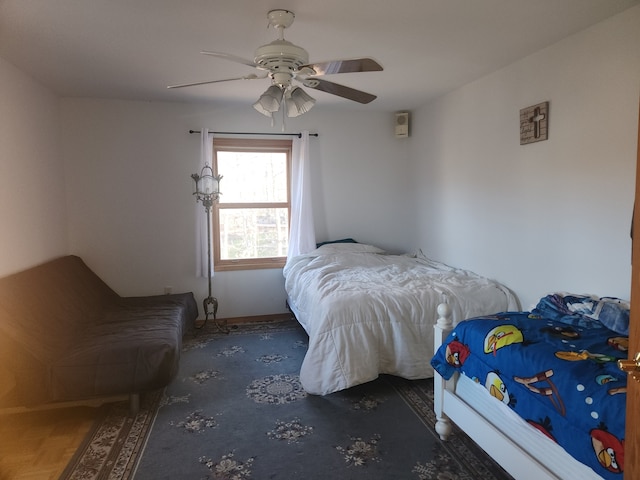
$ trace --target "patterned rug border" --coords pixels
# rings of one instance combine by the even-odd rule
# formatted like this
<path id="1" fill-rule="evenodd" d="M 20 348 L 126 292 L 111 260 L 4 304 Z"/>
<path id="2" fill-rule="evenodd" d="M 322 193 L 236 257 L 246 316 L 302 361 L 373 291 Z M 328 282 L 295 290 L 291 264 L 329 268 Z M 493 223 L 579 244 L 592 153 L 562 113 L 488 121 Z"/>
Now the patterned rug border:
<path id="1" fill-rule="evenodd" d="M 164 389 L 142 395 L 139 412 L 134 416 L 129 415 L 129 403 L 125 401 L 102 405 L 93 426 L 58 480 L 127 480 L 133 477 L 137 463 L 141 457 L 163 398 Z"/>
<path id="2" fill-rule="evenodd" d="M 301 326 L 294 318 L 277 320 L 265 321 L 246 322 L 228 325 L 229 332 L 225 333 L 220 331 L 217 326 L 211 323 L 206 324 L 204 328 L 200 329 L 196 329 L 192 332 L 187 334 L 184 341 L 188 344 L 191 341 L 196 340 L 201 337 L 211 337 L 231 335 L 243 335 L 267 332 L 277 332 L 295 329 L 301 329 Z"/>

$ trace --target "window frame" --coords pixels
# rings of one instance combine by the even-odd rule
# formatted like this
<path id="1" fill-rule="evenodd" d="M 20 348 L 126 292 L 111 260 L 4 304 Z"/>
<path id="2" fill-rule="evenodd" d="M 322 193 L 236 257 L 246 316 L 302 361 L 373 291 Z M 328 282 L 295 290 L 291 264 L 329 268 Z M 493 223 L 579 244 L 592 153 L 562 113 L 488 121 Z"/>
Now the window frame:
<path id="1" fill-rule="evenodd" d="M 226 271 L 283 268 L 286 262 L 286 255 L 282 257 L 268 257 L 244 259 L 225 260 L 221 259 L 220 229 L 220 210 L 239 208 L 286 208 L 288 221 L 287 232 L 290 233 L 291 215 L 291 193 L 292 139 L 234 138 L 213 138 L 212 160 L 214 175 L 218 175 L 218 151 L 226 151 L 249 152 L 253 151 L 286 153 L 287 157 L 286 176 L 287 174 L 286 202 L 227 203 L 215 202 L 212 211 L 212 220 L 211 224 L 214 259 L 214 266 L 216 271 Z M 224 196 L 224 177 L 221 182 L 220 190 Z"/>

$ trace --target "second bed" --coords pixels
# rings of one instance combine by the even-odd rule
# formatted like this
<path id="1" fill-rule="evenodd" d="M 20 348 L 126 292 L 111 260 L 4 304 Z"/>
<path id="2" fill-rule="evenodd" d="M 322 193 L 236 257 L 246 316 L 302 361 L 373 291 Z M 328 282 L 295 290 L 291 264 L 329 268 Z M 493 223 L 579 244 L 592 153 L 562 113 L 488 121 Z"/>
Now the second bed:
<path id="1" fill-rule="evenodd" d="M 433 355 L 433 339 L 437 304 L 445 302 L 452 308 L 454 320 L 503 311 L 520 309 L 517 299 L 510 290 L 500 283 L 466 270 L 455 268 L 419 255 L 392 255 L 374 246 L 357 243 L 335 243 L 324 245 L 309 253 L 290 259 L 284 269 L 285 281 L 289 307 L 309 336 L 309 347 L 300 371 L 300 381 L 307 393 L 324 395 L 376 379 L 381 374 L 390 374 L 409 379 L 427 378 L 434 375 L 429 361 Z"/>

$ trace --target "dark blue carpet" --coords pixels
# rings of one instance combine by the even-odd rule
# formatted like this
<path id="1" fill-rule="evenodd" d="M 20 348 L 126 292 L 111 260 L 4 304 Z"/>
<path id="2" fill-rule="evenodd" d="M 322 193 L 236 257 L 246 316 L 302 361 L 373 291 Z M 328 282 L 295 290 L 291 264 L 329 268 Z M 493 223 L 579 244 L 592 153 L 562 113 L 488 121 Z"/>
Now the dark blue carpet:
<path id="1" fill-rule="evenodd" d="M 410 382 L 386 376 L 364 385 L 326 396 L 307 395 L 299 384 L 298 373 L 307 345 L 307 334 L 294 322 L 285 322 L 274 326 L 264 325 L 240 327 L 229 335 L 204 333 L 186 341 L 178 378 L 167 388 L 134 480 L 185 479 L 448 479 L 502 479 L 508 477 L 471 442 L 458 435 L 444 445 L 433 432 L 432 384 L 430 380 Z"/>
<path id="2" fill-rule="evenodd" d="M 375 381 L 326 396 L 308 396 L 299 383 L 298 372 L 307 347 L 307 335 L 297 323 L 291 322 L 245 325 L 232 330 L 229 335 L 216 332 L 213 326 L 185 339 L 179 374 L 164 392 L 144 396 L 140 414 L 134 418 L 127 417 L 126 402 L 114 405 L 96 429 L 97 433 L 69 467 L 66 479 L 168 480 L 367 479 L 505 480 L 511 478 L 465 435 L 456 429 L 450 441 L 441 443 L 434 430 L 433 385 L 431 380 L 410 381 L 384 375 Z"/>

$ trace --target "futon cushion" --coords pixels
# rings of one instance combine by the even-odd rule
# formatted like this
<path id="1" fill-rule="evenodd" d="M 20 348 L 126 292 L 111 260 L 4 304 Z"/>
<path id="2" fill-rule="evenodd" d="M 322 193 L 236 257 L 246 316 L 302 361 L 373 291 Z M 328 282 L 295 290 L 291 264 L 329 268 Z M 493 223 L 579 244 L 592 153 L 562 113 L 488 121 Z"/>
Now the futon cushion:
<path id="1" fill-rule="evenodd" d="M 133 307 L 122 312 L 120 322 L 112 318 L 112 322 L 95 325 L 84 331 L 82 336 L 75 344 L 56 360 L 52 367 L 53 400 L 65 400 L 83 396 L 95 396 L 144 391 L 161 387 L 169 383 L 176 374 L 179 363 L 183 331 L 182 319 L 184 307 L 178 306 L 161 306 L 157 307 Z"/>

